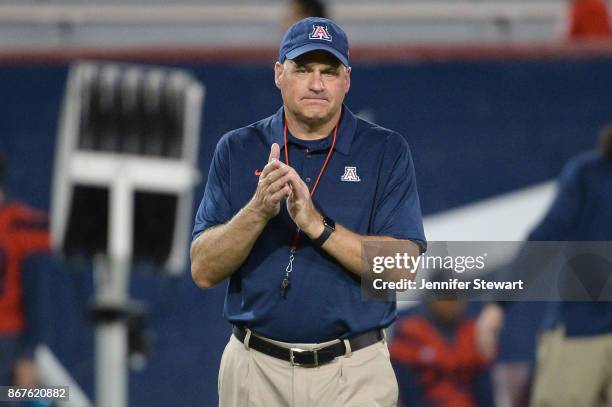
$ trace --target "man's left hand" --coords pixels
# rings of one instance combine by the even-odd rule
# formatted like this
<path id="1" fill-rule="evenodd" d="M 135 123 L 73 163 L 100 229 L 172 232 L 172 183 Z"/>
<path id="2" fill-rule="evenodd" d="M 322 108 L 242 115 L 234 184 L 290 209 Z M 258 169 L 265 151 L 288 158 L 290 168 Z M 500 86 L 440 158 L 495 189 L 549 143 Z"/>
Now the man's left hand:
<path id="1" fill-rule="evenodd" d="M 311 238 L 316 238 L 322 233 L 324 228 L 321 215 L 314 206 L 308 186 L 304 182 L 295 170 L 291 167 L 291 175 L 289 179 L 289 183 L 292 191 L 287 199 L 287 207 L 289 214 L 299 229 Z"/>

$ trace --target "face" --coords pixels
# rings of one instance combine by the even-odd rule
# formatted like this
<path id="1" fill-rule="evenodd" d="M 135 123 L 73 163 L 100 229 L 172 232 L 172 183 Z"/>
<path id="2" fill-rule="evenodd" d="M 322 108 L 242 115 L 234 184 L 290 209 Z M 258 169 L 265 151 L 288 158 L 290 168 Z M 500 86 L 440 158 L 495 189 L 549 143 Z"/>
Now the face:
<path id="1" fill-rule="evenodd" d="M 350 68 L 346 68 L 330 53 L 323 51 L 311 51 L 293 60 L 287 60 L 282 64 L 277 62 L 275 66 L 275 82 L 281 93 L 286 110 L 299 120 L 310 125 L 317 125 L 324 124 L 336 118 L 340 111 L 346 94 L 350 87 Z"/>

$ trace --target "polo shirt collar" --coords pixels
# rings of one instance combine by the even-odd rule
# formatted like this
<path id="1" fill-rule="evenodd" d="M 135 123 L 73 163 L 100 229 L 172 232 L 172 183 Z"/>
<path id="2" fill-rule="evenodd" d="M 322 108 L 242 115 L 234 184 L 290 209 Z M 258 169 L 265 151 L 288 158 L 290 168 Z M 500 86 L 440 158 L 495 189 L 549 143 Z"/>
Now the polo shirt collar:
<path id="1" fill-rule="evenodd" d="M 349 110 L 347 106 L 343 104 L 341 118 L 336 141 L 335 150 L 341 154 L 348 155 L 354 138 L 357 123 L 355 115 Z M 272 116 L 271 127 L 271 134 L 268 134 L 268 140 L 271 144 L 275 142 L 278 143 L 281 149 L 284 147 L 283 133 L 284 127 L 284 108 L 282 107 Z"/>

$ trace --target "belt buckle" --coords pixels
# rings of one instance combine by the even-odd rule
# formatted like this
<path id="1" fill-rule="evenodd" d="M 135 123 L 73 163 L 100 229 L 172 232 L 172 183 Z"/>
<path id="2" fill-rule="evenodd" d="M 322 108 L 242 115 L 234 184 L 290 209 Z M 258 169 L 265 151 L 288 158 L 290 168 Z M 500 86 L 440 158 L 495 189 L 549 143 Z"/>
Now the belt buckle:
<path id="1" fill-rule="evenodd" d="M 307 350 L 296 348 L 290 348 L 290 362 L 292 366 L 305 367 L 317 367 L 319 366 L 318 359 L 318 352 L 316 349 L 312 350 Z M 294 357 L 294 353 L 302 353 L 305 352 L 313 352 L 314 354 L 314 363 L 312 364 L 307 364 L 296 362 L 295 361 Z"/>

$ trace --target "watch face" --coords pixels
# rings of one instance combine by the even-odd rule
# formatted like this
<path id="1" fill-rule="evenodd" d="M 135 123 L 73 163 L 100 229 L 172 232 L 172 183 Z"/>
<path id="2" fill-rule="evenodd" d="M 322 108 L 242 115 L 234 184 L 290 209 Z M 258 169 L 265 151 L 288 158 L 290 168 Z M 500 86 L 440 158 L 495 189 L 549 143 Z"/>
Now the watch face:
<path id="1" fill-rule="evenodd" d="M 325 225 L 332 229 L 333 230 L 335 230 L 335 221 L 328 217 L 324 217 L 323 222 L 324 220 L 324 225 Z"/>

